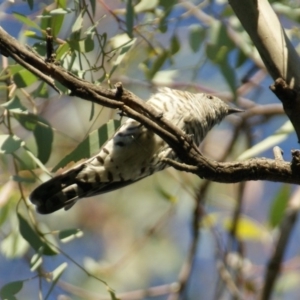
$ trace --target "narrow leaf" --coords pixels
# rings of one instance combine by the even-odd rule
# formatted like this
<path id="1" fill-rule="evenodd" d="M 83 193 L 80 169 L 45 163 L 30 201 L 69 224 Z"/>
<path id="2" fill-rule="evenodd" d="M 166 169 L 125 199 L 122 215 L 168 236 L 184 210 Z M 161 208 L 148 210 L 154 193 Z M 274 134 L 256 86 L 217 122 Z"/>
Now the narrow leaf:
<path id="1" fill-rule="evenodd" d="M 25 253 L 28 251 L 29 245 L 26 240 L 23 239 L 18 229 L 16 227 L 12 232 L 3 239 L 1 241 L 0 245 L 1 249 L 1 253 L 7 258 L 11 260 L 12 259 L 24 257 Z"/>
<path id="2" fill-rule="evenodd" d="M 173 55 L 177 53 L 180 49 L 180 44 L 177 36 L 175 35 L 173 35 L 171 39 L 171 45 L 170 49 L 171 55 Z"/>
<path id="3" fill-rule="evenodd" d="M 56 255 L 57 253 L 54 249 L 50 248 L 48 244 L 47 244 L 43 241 L 41 239 L 29 224 L 27 220 L 19 213 L 16 215 L 18 216 L 19 224 L 19 229 L 22 236 L 30 245 L 36 252 L 41 251 L 40 249 L 42 249 L 44 255 Z"/>
<path id="4" fill-rule="evenodd" d="M 82 26 L 83 18 L 81 13 L 77 18 L 75 22 L 72 27 L 72 33 L 77 32 L 81 30 Z"/>
<path id="5" fill-rule="evenodd" d="M 199 25 L 191 25 L 189 28 L 189 44 L 193 52 L 197 52 L 199 50 L 201 43 L 203 40 L 205 36 L 205 30 Z"/>
<path id="6" fill-rule="evenodd" d="M 27 0 L 27 2 L 31 10 L 33 10 L 34 4 L 34 0 Z"/>
<path id="7" fill-rule="evenodd" d="M 47 174 L 50 176 L 51 176 L 50 172 L 48 170 L 40 160 L 25 146 L 23 147 L 26 152 L 29 156 L 36 164 L 38 166 Z"/>
<path id="8" fill-rule="evenodd" d="M 14 295 L 18 293 L 22 289 L 23 285 L 23 281 L 13 281 L 15 282 L 11 282 L 3 286 L 0 291 L 0 295 L 2 299 L 15 299 Z"/>
<path id="9" fill-rule="evenodd" d="M 66 14 L 57 14 L 52 16 L 52 27 L 51 25 L 52 31 L 52 35 L 55 37 L 57 37 L 62 27 L 64 21 L 65 15 Z"/>
<path id="10" fill-rule="evenodd" d="M 67 229 L 59 232 L 59 239 L 64 242 L 68 242 L 73 239 L 81 237 L 83 234 L 83 232 L 79 229 Z"/>
<path id="11" fill-rule="evenodd" d="M 29 71 L 25 69 L 24 69 L 20 71 L 13 76 L 14 81 L 19 88 L 24 88 L 29 86 L 37 81 L 38 79 L 34 74 Z"/>
<path id="12" fill-rule="evenodd" d="M 34 271 L 42 264 L 43 260 L 43 256 L 42 258 L 43 253 L 44 252 L 40 251 L 36 253 L 35 253 L 31 259 L 30 264 L 31 268 L 29 269 L 32 271 Z M 43 248 L 39 249 L 42 250 L 42 249 Z"/>
<path id="13" fill-rule="evenodd" d="M 168 192 L 162 187 L 159 185 L 158 187 L 157 185 L 157 189 L 158 193 L 162 196 L 161 197 L 168 201 L 172 203 L 176 203 L 178 200 L 176 196 Z"/>
<path id="14" fill-rule="evenodd" d="M 151 11 L 155 9 L 158 6 L 159 2 L 158 0 L 141 0 L 134 8 L 135 13 L 137 14 L 142 12 Z"/>
<path id="15" fill-rule="evenodd" d="M 127 33 L 130 38 L 134 37 L 133 36 L 133 32 L 134 18 L 134 10 L 132 2 L 132 0 L 127 0 L 126 11 L 126 23 Z"/>
<path id="16" fill-rule="evenodd" d="M 38 27 L 38 23 L 33 21 L 26 16 L 22 14 L 15 12 L 13 12 L 14 17 L 19 21 L 26 25 L 30 27 L 33 27 L 39 30 L 41 30 L 39 26 Z"/>
<path id="17" fill-rule="evenodd" d="M 58 15 L 64 15 L 69 13 L 72 12 L 70 9 L 56 8 L 58 9 L 51 10 L 49 13 L 49 14 L 54 16 L 55 14 L 55 16 Z"/>
<path id="18" fill-rule="evenodd" d="M 108 291 L 111 297 L 111 300 L 121 300 L 121 299 L 117 297 L 114 291 L 110 288 L 108 288 Z"/>
<path id="19" fill-rule="evenodd" d="M 52 272 L 52 278 L 53 280 L 49 290 L 46 296 L 45 295 L 45 300 L 47 300 L 51 294 L 51 293 L 59 279 L 64 271 L 67 267 L 68 264 L 65 262 L 64 262 Z"/>
<path id="20" fill-rule="evenodd" d="M 0 154 L 10 154 L 14 152 L 20 148 L 23 141 L 21 139 L 14 135 L 0 135 Z"/>
<path id="21" fill-rule="evenodd" d="M 135 42 L 136 40 L 135 38 L 124 43 L 118 51 L 119 53 L 116 57 L 116 59 L 114 63 L 113 67 L 110 72 L 110 78 L 112 75 L 119 65 L 123 60 L 126 55 L 126 54 L 130 49 Z M 122 38 L 121 36 L 120 38 Z"/>
<path id="22" fill-rule="evenodd" d="M 44 164 L 47 162 L 51 154 L 53 138 L 53 131 L 49 123 L 41 117 L 37 115 L 30 113 L 15 113 L 14 116 L 23 127 L 28 130 L 33 132 L 38 149 L 38 153 L 37 158 Z"/>
<path id="23" fill-rule="evenodd" d="M 92 12 L 93 16 L 95 16 L 96 4 L 96 0 L 90 0 L 91 8 L 92 8 Z"/>
<path id="24" fill-rule="evenodd" d="M 153 78 L 155 75 L 161 68 L 162 67 L 169 56 L 169 52 L 164 50 L 158 55 L 156 59 L 153 63 L 151 68 L 145 72 L 148 80 L 154 79 Z"/>
<path id="25" fill-rule="evenodd" d="M 274 200 L 273 200 L 269 213 L 269 222 L 271 227 L 273 228 L 279 225 L 285 213 L 286 208 L 289 200 L 290 194 L 290 186 L 288 185 L 283 185 L 277 193 Z"/>
<path id="26" fill-rule="evenodd" d="M 18 113 L 27 111 L 26 107 L 23 106 L 20 100 L 17 96 L 16 96 L 11 99 L 11 100 L 0 105 L 2 107 L 6 109 L 11 111 L 12 112 L 16 112 Z"/>
<path id="27" fill-rule="evenodd" d="M 231 90 L 235 98 L 237 90 L 236 85 L 236 75 L 235 71 L 229 64 L 227 59 L 223 61 L 219 66 L 224 78 Z"/>
<path id="28" fill-rule="evenodd" d="M 87 138 L 86 138 L 69 154 L 64 158 L 53 168 L 52 172 L 56 172 L 60 168 L 65 166 L 71 162 L 76 162 L 82 159 L 85 159 L 90 157 L 94 154 L 98 152 L 99 150 L 109 137 L 111 137 L 116 130 L 120 125 L 120 121 L 116 120 L 111 120 L 102 126 L 98 129 L 90 133 Z"/>
<path id="29" fill-rule="evenodd" d="M 27 178 L 16 175 L 13 175 L 11 178 L 16 182 L 30 183 L 34 183 L 35 180 L 32 178 Z"/>
<path id="30" fill-rule="evenodd" d="M 257 144 L 243 152 L 237 159 L 238 160 L 244 160 L 258 155 L 262 152 L 267 150 L 283 141 L 288 138 L 289 135 L 293 132 L 294 132 L 294 129 L 290 121 L 288 121 L 282 125 L 273 135 L 269 136 Z"/>

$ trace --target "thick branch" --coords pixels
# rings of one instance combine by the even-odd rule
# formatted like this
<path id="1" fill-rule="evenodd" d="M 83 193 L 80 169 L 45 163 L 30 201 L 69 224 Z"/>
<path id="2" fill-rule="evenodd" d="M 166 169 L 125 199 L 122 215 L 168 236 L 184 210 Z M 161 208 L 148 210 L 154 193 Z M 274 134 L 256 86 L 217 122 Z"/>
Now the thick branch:
<path id="1" fill-rule="evenodd" d="M 288 38 L 268 0 L 228 0 L 244 28 L 247 32 L 252 40 L 260 55 L 271 77 L 275 80 L 281 77 L 290 89 L 294 89 L 294 93 L 293 98 L 291 93 L 282 93 L 287 91 L 282 89 L 281 98 L 273 88 L 272 90 L 281 101 L 283 105 L 285 112 L 293 124 L 299 140 L 300 140 L 300 98 L 299 94 L 300 80 L 300 59 L 294 47 Z"/>
<path id="2" fill-rule="evenodd" d="M 51 79 L 55 79 L 70 90 L 72 95 L 108 107 L 122 110 L 128 116 L 140 122 L 145 126 L 153 131 L 165 140 L 176 152 L 183 164 L 180 164 L 170 161 L 168 163 L 178 169 L 187 171 L 196 174 L 200 177 L 215 181 L 226 183 L 231 183 L 249 180 L 265 180 L 300 184 L 300 174 L 298 164 L 300 154 L 294 151 L 294 158 L 292 163 L 282 161 L 263 159 L 265 158 L 247 160 L 243 162 L 223 163 L 216 162 L 202 156 L 197 147 L 192 143 L 190 138 L 168 121 L 159 113 L 145 103 L 129 91 L 123 90 L 120 84 L 116 90 L 108 90 L 81 79 L 68 72 L 61 67 L 51 63 L 47 63 L 44 59 L 20 44 L 0 27 L 0 53 L 8 56 L 12 56 L 15 60 L 26 68 L 28 64 L 31 66 L 30 71 L 44 80 L 47 78 L 47 83 Z"/>

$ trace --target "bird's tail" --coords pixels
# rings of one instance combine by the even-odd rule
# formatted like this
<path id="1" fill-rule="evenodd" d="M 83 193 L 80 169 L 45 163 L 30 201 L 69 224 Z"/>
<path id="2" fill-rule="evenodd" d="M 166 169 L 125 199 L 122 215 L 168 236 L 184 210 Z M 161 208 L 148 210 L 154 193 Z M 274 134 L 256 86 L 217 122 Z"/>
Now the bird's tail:
<path id="1" fill-rule="evenodd" d="M 31 194 L 29 198 L 32 203 L 36 205 L 37 211 L 42 214 L 48 214 L 53 212 L 62 208 L 69 209 L 75 204 L 77 200 L 85 195 L 87 190 L 91 187 L 89 184 L 78 181 L 76 178 L 78 174 L 82 168 L 76 168 L 57 176 L 42 184 L 35 189 Z"/>

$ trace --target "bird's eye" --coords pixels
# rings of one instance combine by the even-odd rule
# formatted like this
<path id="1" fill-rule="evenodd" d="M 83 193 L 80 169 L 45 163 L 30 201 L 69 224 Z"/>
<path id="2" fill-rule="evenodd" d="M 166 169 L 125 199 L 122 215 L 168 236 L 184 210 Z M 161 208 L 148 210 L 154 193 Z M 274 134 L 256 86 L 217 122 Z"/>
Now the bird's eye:
<path id="1" fill-rule="evenodd" d="M 211 100 L 213 99 L 213 96 L 211 95 L 207 95 L 207 98 Z"/>

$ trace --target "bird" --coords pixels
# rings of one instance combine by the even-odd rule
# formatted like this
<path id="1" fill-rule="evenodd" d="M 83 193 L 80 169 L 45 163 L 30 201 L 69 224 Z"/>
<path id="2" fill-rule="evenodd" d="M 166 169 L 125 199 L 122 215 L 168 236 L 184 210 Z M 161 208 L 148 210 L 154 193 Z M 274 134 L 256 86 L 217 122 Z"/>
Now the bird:
<path id="1" fill-rule="evenodd" d="M 129 185 L 168 167 L 164 159 L 168 158 L 173 160 L 180 161 L 173 150 L 163 139 L 134 119 L 128 118 L 115 133 L 100 149 L 96 155 L 41 184 L 30 194 L 29 199 L 36 207 L 37 212 L 41 214 L 50 214 L 62 208 L 68 210 L 80 199 L 106 193 Z M 170 122 L 190 137 L 194 143 L 198 146 L 212 127 L 220 122 L 228 115 L 243 111 L 235 107 L 230 106 L 218 97 L 204 93 L 195 93 L 167 88 L 161 88 L 148 99 L 147 103 Z"/>

